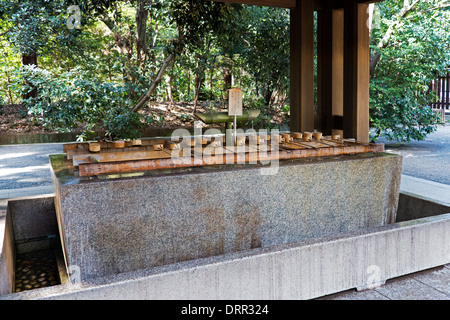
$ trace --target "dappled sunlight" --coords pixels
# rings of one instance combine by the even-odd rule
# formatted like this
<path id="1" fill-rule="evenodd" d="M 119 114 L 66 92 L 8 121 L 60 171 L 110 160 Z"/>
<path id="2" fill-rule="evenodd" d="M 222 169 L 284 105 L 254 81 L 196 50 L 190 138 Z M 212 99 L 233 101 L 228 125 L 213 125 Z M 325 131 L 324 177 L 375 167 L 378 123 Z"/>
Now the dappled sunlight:
<path id="1" fill-rule="evenodd" d="M 41 179 L 37 177 L 33 178 L 19 179 L 15 181 L 18 183 L 27 183 L 31 184 L 40 183 L 41 181 Z"/>
<path id="2" fill-rule="evenodd" d="M 17 174 L 30 173 L 41 170 L 46 170 L 50 169 L 50 164 L 46 165 L 40 166 L 33 166 L 21 168 L 4 168 L 0 169 L 0 178 L 2 178 L 11 175 Z"/>
<path id="3" fill-rule="evenodd" d="M 418 157 L 416 155 L 412 154 L 408 154 L 403 156 L 406 158 L 413 157 Z"/>
<path id="4" fill-rule="evenodd" d="M 28 152 L 24 153 L 12 153 L 1 155 L 0 156 L 0 160 L 10 159 L 15 158 L 23 157 L 27 156 L 34 155 L 37 153 L 35 152 Z"/>

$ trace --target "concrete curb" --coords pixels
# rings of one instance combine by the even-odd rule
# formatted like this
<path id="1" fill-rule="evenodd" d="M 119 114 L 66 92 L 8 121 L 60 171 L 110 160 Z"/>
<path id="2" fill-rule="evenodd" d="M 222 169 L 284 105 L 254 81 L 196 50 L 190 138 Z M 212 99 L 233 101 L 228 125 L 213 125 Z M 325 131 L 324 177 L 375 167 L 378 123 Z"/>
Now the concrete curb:
<path id="1" fill-rule="evenodd" d="M 282 299 L 310 299 L 353 288 L 371 288 L 380 286 L 389 279 L 446 264 L 450 262 L 450 214 L 442 215 L 395 224 L 342 236 L 337 236 L 273 247 L 269 249 L 259 249 L 154 268 L 147 271 L 128 273 L 101 279 L 98 283 L 86 283 L 67 286 L 58 286 L 2 296 L 0 300 L 5 299 L 153 299 L 157 300 L 188 299 L 200 300 L 221 299 L 227 300 Z"/>
<path id="2" fill-rule="evenodd" d="M 53 185 L 48 185 L 44 186 L 32 187 L 27 188 L 15 189 L 0 190 L 0 200 L 7 199 L 25 197 L 37 195 L 51 194 L 54 193 Z"/>
<path id="3" fill-rule="evenodd" d="M 450 185 L 448 185 L 431 181 L 410 176 L 402 174 L 401 179 L 400 191 L 405 193 L 412 194 L 448 205 L 450 205 Z"/>

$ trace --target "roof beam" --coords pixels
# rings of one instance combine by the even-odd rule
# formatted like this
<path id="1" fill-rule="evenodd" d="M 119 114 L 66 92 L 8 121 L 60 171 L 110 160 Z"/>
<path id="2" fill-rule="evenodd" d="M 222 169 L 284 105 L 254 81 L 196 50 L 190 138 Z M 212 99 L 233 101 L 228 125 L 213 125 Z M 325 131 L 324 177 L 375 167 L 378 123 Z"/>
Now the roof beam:
<path id="1" fill-rule="evenodd" d="M 241 4 L 253 5 L 264 6 L 274 7 L 285 8 L 292 8 L 296 7 L 296 0 L 218 0 L 220 1 L 214 0 L 206 0 L 208 1 L 223 2 Z"/>
<path id="2" fill-rule="evenodd" d="M 333 9 L 340 9 L 344 8 L 344 0 L 334 0 L 332 5 Z M 382 2 L 385 0 L 353 0 L 353 2 L 361 4 L 366 4 Z"/>
<path id="3" fill-rule="evenodd" d="M 208 1 L 223 2 L 240 4 L 253 5 L 274 7 L 285 8 L 296 8 L 296 0 L 206 0 Z M 383 0 L 353 0 L 356 2 L 362 4 L 375 3 L 385 1 Z M 323 10 L 324 8 L 323 0 L 315 0 L 315 10 Z M 333 0 L 333 8 L 336 9 L 343 8 L 343 0 Z M 298 0 L 301 1 L 312 1 L 310 0 Z"/>

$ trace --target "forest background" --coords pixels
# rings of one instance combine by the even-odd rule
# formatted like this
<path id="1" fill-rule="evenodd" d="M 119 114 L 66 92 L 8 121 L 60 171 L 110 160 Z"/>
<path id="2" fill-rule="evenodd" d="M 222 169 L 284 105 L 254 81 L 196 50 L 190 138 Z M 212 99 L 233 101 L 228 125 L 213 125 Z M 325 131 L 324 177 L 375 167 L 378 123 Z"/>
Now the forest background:
<path id="1" fill-rule="evenodd" d="M 68 1 L 32 0 L 0 0 L 0 133 L 79 131 L 79 139 L 86 139 L 92 131 L 102 131 L 106 138 L 135 138 L 142 134 L 142 129 L 154 127 L 160 128 L 193 127 L 193 112 L 213 112 L 227 109 L 227 90 L 232 87 L 240 87 L 244 93 L 244 108 L 262 110 L 259 119 L 245 125 L 254 127 L 287 129 L 289 121 L 289 9 L 283 9 L 196 0 L 137 0 L 133 1 L 89 0 Z M 370 85 L 370 135 L 373 142 L 384 135 L 387 139 L 399 141 L 422 140 L 437 128 L 439 117 L 428 107 L 437 95 L 429 89 L 432 81 L 450 71 L 450 0 L 386 0 L 369 7 L 369 22 L 371 42 Z"/>

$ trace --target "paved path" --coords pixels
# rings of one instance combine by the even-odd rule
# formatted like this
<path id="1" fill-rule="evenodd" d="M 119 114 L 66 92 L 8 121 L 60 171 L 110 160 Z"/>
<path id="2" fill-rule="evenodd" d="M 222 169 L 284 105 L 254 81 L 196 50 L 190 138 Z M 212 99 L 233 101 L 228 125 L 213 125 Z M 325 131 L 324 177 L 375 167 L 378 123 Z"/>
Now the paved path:
<path id="1" fill-rule="evenodd" d="M 50 144 L 5 145 L 0 145 L 0 199 L 51 193 L 53 192 L 50 170 L 49 154 L 63 153 L 62 144 L 56 143 Z"/>
<path id="2" fill-rule="evenodd" d="M 450 264 L 443 266 L 423 271 L 389 280 L 383 285 L 377 288 L 369 290 L 359 291 L 355 289 L 319 298 L 318 300 L 450 300 Z"/>
<path id="3" fill-rule="evenodd" d="M 448 205 L 450 206 L 450 185 L 436 182 L 429 180 L 422 179 L 408 175 L 402 174 L 400 191 L 419 195 L 422 197 L 428 198 Z"/>
<path id="4" fill-rule="evenodd" d="M 414 141 L 407 143 L 393 143 L 381 138 L 379 142 L 385 144 L 385 150 L 388 152 L 398 154 L 403 156 L 403 174 L 414 177 L 450 185 L 450 124 L 446 126 L 439 126 L 437 131 L 431 134 L 423 141 Z"/>

